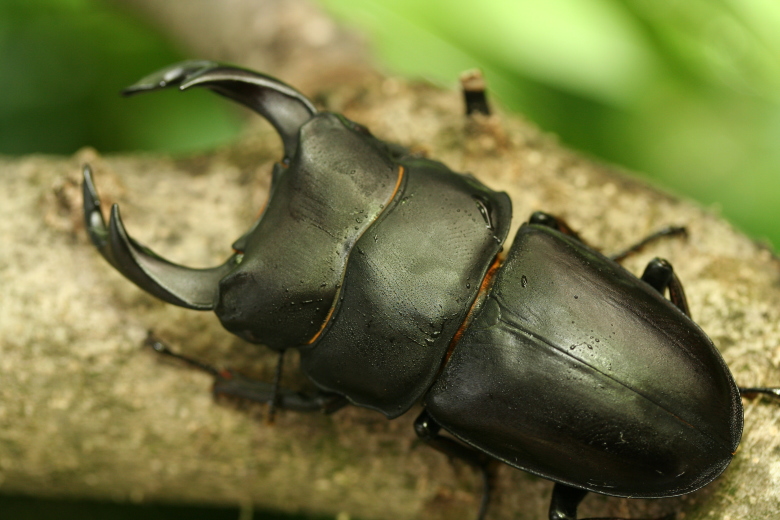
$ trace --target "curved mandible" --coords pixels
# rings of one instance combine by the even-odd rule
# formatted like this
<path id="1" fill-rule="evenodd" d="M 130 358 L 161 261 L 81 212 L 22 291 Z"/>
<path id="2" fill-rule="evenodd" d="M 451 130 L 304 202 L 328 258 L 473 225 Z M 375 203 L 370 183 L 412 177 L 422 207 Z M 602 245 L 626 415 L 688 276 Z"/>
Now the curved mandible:
<path id="1" fill-rule="evenodd" d="M 118 205 L 113 204 L 109 223 L 107 227 L 100 208 L 100 201 L 93 182 L 91 168 L 85 164 L 83 172 L 83 200 L 86 229 L 92 241 L 104 258 L 126 277 L 141 288 L 167 302 L 187 308 L 199 310 L 212 310 L 217 302 L 219 281 L 239 263 L 239 255 L 233 254 L 223 265 L 206 269 L 194 269 L 175 264 L 164 259 L 130 237 L 127 233 L 121 220 Z"/>
<path id="2" fill-rule="evenodd" d="M 275 127 L 283 142 L 285 159 L 290 160 L 294 155 L 298 145 L 298 134 L 301 126 L 318 113 L 313 104 L 298 91 L 273 77 L 236 67 L 209 61 L 193 60 L 178 63 L 149 75 L 123 91 L 124 96 L 178 85 L 181 90 L 196 86 L 204 86 L 221 95 L 236 101 L 252 109 L 264 117 Z"/>

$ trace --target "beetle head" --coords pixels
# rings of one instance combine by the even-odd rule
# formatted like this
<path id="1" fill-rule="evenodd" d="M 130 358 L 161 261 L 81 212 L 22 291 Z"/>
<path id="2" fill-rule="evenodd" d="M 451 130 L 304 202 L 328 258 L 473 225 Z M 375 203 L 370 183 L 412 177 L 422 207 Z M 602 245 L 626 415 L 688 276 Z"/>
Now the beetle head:
<path id="1" fill-rule="evenodd" d="M 208 269 L 193 269 L 170 263 L 130 237 L 123 226 L 118 206 L 113 205 L 108 225 L 104 222 L 89 166 L 84 169 L 84 210 L 88 234 L 103 256 L 125 276 L 146 291 L 170 303 L 197 310 L 215 310 L 226 329 L 250 341 L 278 349 L 309 343 L 326 321 L 338 290 L 347 258 L 355 242 L 393 199 L 404 175 L 393 159 L 404 152 L 373 137 L 366 128 L 332 112 L 317 113 L 311 102 L 289 86 L 265 75 L 210 62 L 191 61 L 177 64 L 149 76 L 124 91 L 126 95 L 174 86 L 184 89 L 201 85 L 251 108 L 273 123 L 284 144 L 284 159 L 274 167 L 271 195 L 262 215 L 248 231 L 232 245 L 235 252 L 223 265 Z"/>
<path id="2" fill-rule="evenodd" d="M 317 115 L 301 127 L 298 151 L 287 167 L 277 166 L 271 195 L 261 217 L 247 233 L 232 245 L 235 250 L 243 253 L 240 264 L 220 280 L 218 304 L 215 310 L 226 329 L 248 340 L 278 349 L 309 343 L 326 320 L 336 295 L 349 255 L 358 239 L 391 201 L 399 184 L 400 172 L 384 144 L 342 116 L 325 112 Z"/>
<path id="3" fill-rule="evenodd" d="M 192 269 L 169 262 L 131 238 L 124 228 L 117 205 L 112 206 L 110 219 L 107 226 L 100 210 L 100 201 L 94 186 L 89 166 L 84 167 L 83 195 L 86 227 L 91 239 L 105 259 L 129 279 L 148 292 L 170 303 L 198 310 L 213 309 L 216 305 L 219 280 L 236 266 L 240 257 L 234 254 L 222 265 L 208 269 Z M 299 128 L 317 113 L 311 102 L 293 88 L 271 77 L 242 69 L 207 61 L 187 61 L 173 65 L 144 78 L 122 92 L 127 95 L 176 86 L 183 90 L 196 86 L 206 87 L 217 93 L 246 105 L 266 118 L 275 127 L 284 144 L 284 161 L 288 162 L 297 153 Z"/>

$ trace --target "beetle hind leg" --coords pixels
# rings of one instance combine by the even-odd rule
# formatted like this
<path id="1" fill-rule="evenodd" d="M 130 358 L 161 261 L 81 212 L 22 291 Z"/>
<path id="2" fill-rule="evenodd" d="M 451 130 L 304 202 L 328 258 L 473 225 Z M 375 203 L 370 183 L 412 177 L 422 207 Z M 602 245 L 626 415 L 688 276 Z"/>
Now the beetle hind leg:
<path id="1" fill-rule="evenodd" d="M 681 282 L 675 273 L 670 263 L 664 259 L 659 258 L 655 258 L 648 263 L 642 276 L 641 280 L 649 284 L 663 296 L 669 290 L 669 298 L 671 302 L 683 312 L 689 319 L 691 316 L 684 290 Z"/>
<path id="2" fill-rule="evenodd" d="M 553 490 L 549 511 L 549 520 L 577 520 L 577 509 L 580 503 L 588 493 L 588 491 L 559 483 L 556 483 Z M 626 519 L 615 517 L 602 517 L 598 518 L 581 519 L 584 520 L 626 520 Z M 672 520 L 677 516 L 673 513 L 653 520 Z"/>
<path id="3" fill-rule="evenodd" d="M 476 520 L 484 520 L 489 505 L 493 483 L 492 463 L 496 461 L 492 458 L 451 438 L 440 435 L 441 426 L 435 421 L 427 411 L 423 411 L 415 420 L 414 427 L 416 435 L 429 446 L 452 458 L 460 459 L 480 471 L 483 481 L 483 494 Z"/>
<path id="4" fill-rule="evenodd" d="M 664 259 L 654 258 L 647 266 L 641 278 L 643 280 L 663 295 L 668 288 L 669 294 L 669 298 L 686 316 L 691 317 L 684 291 L 682 284 L 674 272 L 670 263 Z M 751 399 L 761 396 L 766 396 L 771 398 L 780 400 L 780 387 L 738 387 L 740 394 L 744 397 Z"/>
<path id="5" fill-rule="evenodd" d="M 530 216 L 528 224 L 540 225 L 552 228 L 579 241 L 580 242 L 585 243 L 579 235 L 568 225 L 564 219 L 541 211 L 536 211 Z"/>
<path id="6" fill-rule="evenodd" d="M 780 400 L 780 387 L 739 387 L 739 391 L 741 395 L 746 398 L 751 399 L 757 398 L 761 396 L 764 396 L 779 400 Z"/>
<path id="7" fill-rule="evenodd" d="M 649 244 L 663 238 L 676 236 L 687 237 L 687 230 L 685 227 L 677 226 L 667 226 L 646 237 L 635 244 L 616 254 L 611 255 L 610 258 L 614 261 L 619 262 L 630 256 L 634 255 L 642 250 Z"/>
<path id="8" fill-rule="evenodd" d="M 576 520 L 577 516 L 577 508 L 588 492 L 584 490 L 557 483 L 554 486 L 549 509 L 549 520 Z"/>

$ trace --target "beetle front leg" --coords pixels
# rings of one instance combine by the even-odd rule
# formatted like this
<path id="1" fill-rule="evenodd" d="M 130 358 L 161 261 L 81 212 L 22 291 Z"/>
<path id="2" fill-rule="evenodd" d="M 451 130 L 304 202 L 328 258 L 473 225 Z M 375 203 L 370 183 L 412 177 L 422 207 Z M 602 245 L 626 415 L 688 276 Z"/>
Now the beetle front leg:
<path id="1" fill-rule="evenodd" d="M 483 520 L 486 514 L 491 495 L 492 485 L 492 477 L 491 464 L 494 460 L 486 455 L 448 437 L 444 437 L 439 434 L 441 427 L 430 415 L 428 411 L 424 410 L 415 420 L 414 427 L 416 435 L 429 446 L 452 458 L 457 458 L 480 470 L 483 480 L 483 494 L 476 520 Z"/>
<path id="2" fill-rule="evenodd" d="M 763 395 L 769 397 L 776 399 L 780 399 L 780 388 L 776 387 L 739 387 L 739 391 L 742 396 L 749 399 L 753 399 Z"/>
<path id="3" fill-rule="evenodd" d="M 279 373 L 273 384 L 248 378 L 229 370 L 221 370 L 193 359 L 171 351 L 168 347 L 150 335 L 145 343 L 158 353 L 179 359 L 192 366 L 208 373 L 214 377 L 213 394 L 235 397 L 253 402 L 269 404 L 269 420 L 274 408 L 303 412 L 315 412 L 332 413 L 349 404 L 346 398 L 339 394 L 328 392 L 318 391 L 311 393 L 305 393 L 278 387 Z"/>
<path id="4" fill-rule="evenodd" d="M 250 379 L 228 370 L 222 370 L 216 379 L 212 390 L 215 395 L 224 395 L 248 400 L 253 402 L 273 404 L 274 408 L 302 412 L 320 412 L 329 414 L 339 410 L 349 404 L 346 398 L 338 394 L 319 391 L 312 393 L 305 393 L 283 388 L 277 388 L 272 384 L 266 382 Z M 269 417 L 271 414 L 271 409 L 269 409 Z"/>

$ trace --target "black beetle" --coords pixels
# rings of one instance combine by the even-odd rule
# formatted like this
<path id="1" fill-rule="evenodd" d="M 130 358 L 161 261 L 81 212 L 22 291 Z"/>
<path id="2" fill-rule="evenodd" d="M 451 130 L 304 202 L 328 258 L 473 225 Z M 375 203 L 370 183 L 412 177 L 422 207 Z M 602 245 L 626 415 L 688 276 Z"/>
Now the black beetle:
<path id="1" fill-rule="evenodd" d="M 520 228 L 506 257 L 500 255 L 511 221 L 511 204 L 507 194 L 493 191 L 470 176 L 454 173 L 441 163 L 408 155 L 404 150 L 376 139 L 366 128 L 334 113 L 318 112 L 304 96 L 279 80 L 243 69 L 205 61 L 187 61 L 151 75 L 124 91 L 129 94 L 169 87 L 203 86 L 252 108 L 271 122 L 283 140 L 284 158 L 274 166 L 270 198 L 261 216 L 233 246 L 235 253 L 223 265 L 209 269 L 188 269 L 162 259 L 127 235 L 115 204 L 106 227 L 88 166 L 84 172 L 84 212 L 89 235 L 103 256 L 119 271 L 143 289 L 168 302 L 193 309 L 214 310 L 225 327 L 242 338 L 281 352 L 275 384 L 252 381 L 200 365 L 217 376 L 216 391 L 270 403 L 275 408 L 333 411 L 350 402 L 396 418 L 418 402 L 425 408 L 414 424 L 418 436 L 433 447 L 481 468 L 486 484 L 479 516 L 484 516 L 489 496 L 488 463 L 495 460 L 555 481 L 549 518 L 574 520 L 579 503 L 588 491 L 622 497 L 668 497 L 692 492 L 716 478 L 728 466 L 742 433 L 741 392 L 777 394 L 775 389 L 739 389 L 714 344 L 690 318 L 683 290 L 669 262 L 656 258 L 639 278 L 585 244 L 560 219 L 538 212 Z M 282 353 L 289 348 L 300 349 L 302 369 L 320 391 L 309 396 L 278 387 Z M 438 434 L 442 427 L 459 441 Z M 157 350 L 176 356 L 155 341 Z"/>

